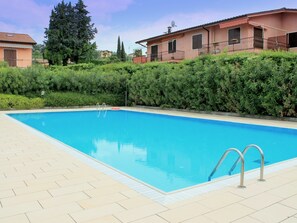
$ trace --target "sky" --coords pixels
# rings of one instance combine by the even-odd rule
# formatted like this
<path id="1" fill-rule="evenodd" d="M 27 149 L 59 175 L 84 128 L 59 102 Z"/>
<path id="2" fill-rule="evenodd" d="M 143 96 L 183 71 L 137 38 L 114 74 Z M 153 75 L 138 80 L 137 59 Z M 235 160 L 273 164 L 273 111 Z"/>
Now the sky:
<path id="1" fill-rule="evenodd" d="M 118 35 L 125 44 L 125 49 L 127 53 L 132 53 L 134 49 L 142 48 L 134 42 L 136 41 L 163 34 L 174 20 L 177 26 L 171 31 L 176 31 L 182 29 L 191 27 L 218 20 L 249 13 L 281 8 L 297 8 L 297 0 L 199 0 L 84 0 L 93 22 L 98 30 L 98 32 L 94 40 L 99 50 L 107 50 L 116 51 Z M 0 31 L 5 32 L 24 33 L 28 34 L 38 43 L 43 43 L 44 39 L 44 31 L 48 26 L 50 13 L 54 6 L 58 4 L 62 0 L 0 0 L 1 11 L 0 16 Z M 75 4 L 77 0 L 70 1 Z M 63 0 L 68 3 L 70 0 Z"/>

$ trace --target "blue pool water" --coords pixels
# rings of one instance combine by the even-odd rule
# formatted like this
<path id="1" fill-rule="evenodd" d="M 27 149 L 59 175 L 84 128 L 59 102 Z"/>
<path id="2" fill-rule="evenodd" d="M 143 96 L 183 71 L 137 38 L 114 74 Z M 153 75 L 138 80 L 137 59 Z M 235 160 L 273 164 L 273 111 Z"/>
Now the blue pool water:
<path id="1" fill-rule="evenodd" d="M 124 111 L 111 111 L 98 113 L 98 111 L 78 112 L 34 113 L 26 114 L 11 114 L 10 116 L 96 159 L 144 182 L 165 192 L 169 192 L 206 182 L 209 175 L 224 151 L 232 146 L 242 150 L 247 144 L 257 144 L 264 150 L 266 165 L 297 157 L 297 130 L 217 121 L 136 112 Z M 259 155 L 256 150 L 250 150 L 246 155 L 246 170 L 259 168 Z M 225 176 L 236 158 L 236 154 L 230 153 L 214 177 Z M 239 165 L 233 173 L 239 173 Z"/>

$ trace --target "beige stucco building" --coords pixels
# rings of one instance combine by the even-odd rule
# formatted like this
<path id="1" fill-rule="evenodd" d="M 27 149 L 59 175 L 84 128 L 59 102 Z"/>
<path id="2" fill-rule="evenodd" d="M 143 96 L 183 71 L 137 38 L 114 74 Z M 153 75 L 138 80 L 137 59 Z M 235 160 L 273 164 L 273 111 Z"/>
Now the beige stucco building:
<path id="1" fill-rule="evenodd" d="M 297 50 L 297 9 L 292 9 L 283 8 L 274 10 L 252 13 L 234 17 L 181 30 L 173 32 L 168 31 L 166 34 L 145 39 L 135 42 L 138 44 L 144 45 L 146 42 L 148 61 L 176 61 L 186 59 L 191 59 L 203 54 L 215 54 L 224 52 L 250 51 L 255 52 L 267 49 L 274 50 Z"/>
<path id="2" fill-rule="evenodd" d="M 0 61 L 5 61 L 10 65 L 8 66 L 23 67 L 28 67 L 32 65 L 32 51 L 33 47 L 36 43 L 29 35 L 25 34 L 8 33 L 4 32 L 0 32 Z"/>

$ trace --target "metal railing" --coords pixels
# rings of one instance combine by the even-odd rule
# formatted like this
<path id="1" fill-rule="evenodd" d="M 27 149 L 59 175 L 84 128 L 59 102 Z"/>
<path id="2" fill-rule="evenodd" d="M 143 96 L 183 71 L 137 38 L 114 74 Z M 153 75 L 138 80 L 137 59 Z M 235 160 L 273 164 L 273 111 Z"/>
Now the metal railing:
<path id="1" fill-rule="evenodd" d="M 106 117 L 107 109 L 107 105 L 104 103 L 101 104 L 99 103 L 96 104 L 97 110 L 98 112 L 97 117 L 100 117 L 101 116 L 101 112 L 104 112 L 103 117 Z"/>
<path id="2" fill-rule="evenodd" d="M 178 50 L 174 52 L 165 51 L 155 54 L 148 54 L 147 57 L 148 61 L 152 62 L 155 61 L 164 61 L 177 60 L 181 60 L 185 59 L 185 52 L 183 51 Z"/>
<path id="3" fill-rule="evenodd" d="M 222 163 L 230 152 L 234 151 L 235 152 L 239 155 L 239 158 L 241 162 L 241 166 L 240 181 L 240 185 L 237 187 L 244 188 L 245 188 L 244 183 L 244 157 L 243 155 L 238 149 L 234 148 L 228 148 L 230 149 L 226 150 L 217 164 L 208 178 L 208 181 L 211 181 L 212 176 L 213 176 Z"/>
<path id="4" fill-rule="evenodd" d="M 265 50 L 283 50 L 287 51 L 289 47 L 287 43 L 283 41 L 283 38 L 273 37 L 272 37 L 268 39 L 260 38 L 249 37 L 247 38 L 242 38 L 236 41 L 224 41 L 211 43 L 208 45 L 202 45 L 202 48 L 198 49 L 197 50 L 197 56 L 204 54 L 218 54 L 224 52 L 231 52 L 244 51 Z"/>
<path id="5" fill-rule="evenodd" d="M 260 154 L 261 158 L 260 172 L 260 176 L 259 181 L 265 181 L 264 178 L 264 166 L 265 162 L 264 153 L 262 149 L 257 145 L 253 144 L 246 146 L 245 148 L 242 152 L 242 154 L 244 157 L 246 153 L 249 149 L 254 148 L 258 150 Z M 231 168 L 229 172 L 229 175 L 231 175 L 233 170 L 235 169 L 240 160 L 239 157 L 235 162 Z"/>
<path id="6" fill-rule="evenodd" d="M 245 159 L 244 157 L 246 153 L 250 148 L 254 148 L 258 150 L 261 156 L 260 176 L 259 182 L 260 181 L 265 181 L 264 178 L 264 163 L 265 165 L 264 153 L 262 149 L 257 145 L 253 144 L 249 144 L 251 145 L 246 146 L 242 153 L 238 149 L 234 148 L 230 148 L 224 152 L 224 153 L 215 167 L 211 173 L 208 178 L 208 181 L 211 181 L 212 178 L 215 173 L 225 159 L 229 153 L 233 151 L 237 153 L 239 156 L 238 158 L 233 165 L 228 173 L 229 173 L 230 176 L 232 172 L 240 161 L 241 161 L 240 183 L 241 184 L 237 187 L 244 188 L 245 188 L 244 183 Z"/>

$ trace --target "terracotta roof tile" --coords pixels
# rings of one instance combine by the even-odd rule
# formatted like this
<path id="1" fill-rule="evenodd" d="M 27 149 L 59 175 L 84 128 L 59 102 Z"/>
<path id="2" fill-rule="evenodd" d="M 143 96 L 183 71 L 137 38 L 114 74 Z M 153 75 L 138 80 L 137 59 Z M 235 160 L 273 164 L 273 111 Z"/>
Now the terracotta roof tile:
<path id="1" fill-rule="evenodd" d="M 20 34 L 14 33 L 0 32 L 0 42 L 6 42 L 21 43 L 36 44 L 36 42 L 27 34 Z"/>

